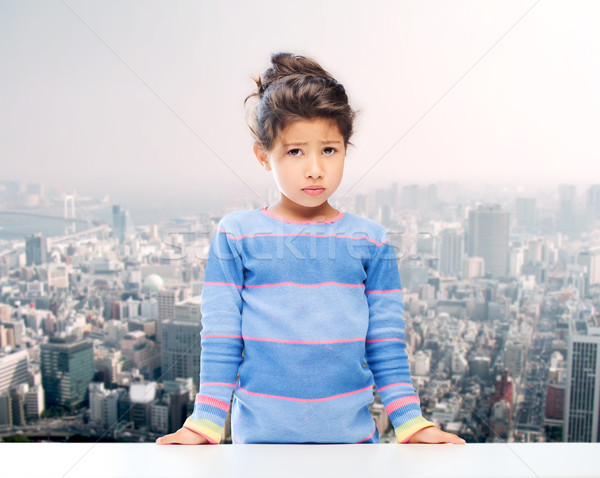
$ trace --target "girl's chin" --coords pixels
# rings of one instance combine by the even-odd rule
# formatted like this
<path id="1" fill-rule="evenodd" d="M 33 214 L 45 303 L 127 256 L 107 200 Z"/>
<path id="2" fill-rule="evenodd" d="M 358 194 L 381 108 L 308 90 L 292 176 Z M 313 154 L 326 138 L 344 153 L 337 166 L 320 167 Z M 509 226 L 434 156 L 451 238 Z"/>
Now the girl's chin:
<path id="1" fill-rule="evenodd" d="M 317 208 L 327 203 L 328 197 L 329 199 L 329 194 L 323 194 L 316 196 L 312 196 L 301 191 L 302 196 L 298 195 L 295 195 L 290 198 L 290 196 L 286 196 L 287 201 L 284 202 L 292 203 L 298 206 L 309 208 Z"/>

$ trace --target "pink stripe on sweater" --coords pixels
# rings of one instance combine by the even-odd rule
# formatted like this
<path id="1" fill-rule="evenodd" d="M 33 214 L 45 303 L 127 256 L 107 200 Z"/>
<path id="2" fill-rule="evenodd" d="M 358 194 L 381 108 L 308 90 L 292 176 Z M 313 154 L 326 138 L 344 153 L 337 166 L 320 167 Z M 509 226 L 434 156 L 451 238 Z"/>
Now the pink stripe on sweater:
<path id="1" fill-rule="evenodd" d="M 364 287 L 364 284 L 356 284 L 342 283 L 331 281 L 326 282 L 313 284 L 303 284 L 291 282 L 284 282 L 267 284 L 249 285 L 246 284 L 245 287 L 250 288 L 261 288 L 268 287 L 287 286 L 291 286 L 305 288 L 311 288 L 329 285 L 336 285 L 348 287 Z"/>
<path id="2" fill-rule="evenodd" d="M 370 439 L 374 434 L 377 428 L 375 426 L 372 433 L 370 435 L 358 442 L 356 442 L 357 444 L 362 443 Z"/>
<path id="3" fill-rule="evenodd" d="M 232 432 L 232 442 L 235 444 L 247 444 L 247 443 L 240 441 Z"/>
<path id="4" fill-rule="evenodd" d="M 398 341 L 403 342 L 403 339 L 399 338 L 384 338 L 380 339 L 374 339 L 366 340 L 366 343 L 370 343 L 388 341 Z"/>
<path id="5" fill-rule="evenodd" d="M 388 405 L 386 408 L 388 415 L 400 408 L 407 405 L 415 403 L 419 404 L 421 399 L 416 395 L 410 395 L 412 396 L 407 396 L 397 400 Z"/>
<path id="6" fill-rule="evenodd" d="M 235 335 L 213 334 L 208 334 L 203 336 L 203 338 L 220 338 L 241 339 L 250 341 L 271 342 L 278 343 L 301 344 L 315 345 L 326 344 L 360 342 L 364 341 L 364 338 L 341 339 L 335 340 L 296 340 L 278 339 L 254 337 Z"/>
<path id="7" fill-rule="evenodd" d="M 200 385 L 202 386 L 220 386 L 232 388 L 235 388 L 235 383 L 230 383 L 212 382 L 205 382 Z"/>
<path id="8" fill-rule="evenodd" d="M 400 382 L 402 383 L 394 383 L 383 387 L 378 389 L 378 392 L 380 392 L 386 389 L 397 386 L 412 386 L 412 383 Z"/>
<path id="9" fill-rule="evenodd" d="M 244 341 L 245 340 L 267 342 L 283 343 L 292 344 L 306 344 L 311 345 L 330 344 L 343 343 L 360 342 L 364 341 L 364 338 L 341 339 L 335 340 L 295 340 L 279 339 L 263 338 L 243 336 Z"/>
<path id="10" fill-rule="evenodd" d="M 198 395 L 195 400 L 195 404 L 200 404 L 198 403 L 207 404 L 216 407 L 227 412 L 229 411 L 229 404 L 220 400 L 215 398 L 202 395 Z"/>
<path id="11" fill-rule="evenodd" d="M 320 398 L 310 399 L 305 399 L 290 397 L 251 392 L 245 389 L 238 385 L 236 388 L 247 394 L 261 397 L 279 399 L 284 400 L 301 402 L 306 403 L 321 402 L 343 397 L 355 394 L 366 391 L 372 389 L 372 386 L 365 387 L 365 388 L 332 396 Z"/>

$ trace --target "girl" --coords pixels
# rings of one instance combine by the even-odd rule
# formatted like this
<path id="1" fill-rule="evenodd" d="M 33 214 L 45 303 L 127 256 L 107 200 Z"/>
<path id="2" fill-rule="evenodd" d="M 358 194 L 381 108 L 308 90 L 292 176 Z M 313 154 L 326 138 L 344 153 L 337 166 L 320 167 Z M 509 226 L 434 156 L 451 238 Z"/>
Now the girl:
<path id="1" fill-rule="evenodd" d="M 258 90 L 253 95 L 260 100 L 249 125 L 255 139 L 254 152 L 261 166 L 272 172 L 280 193 L 279 201 L 263 208 L 226 214 L 221 220 L 211 242 L 202 295 L 202 314 L 200 392 L 196 397 L 194 412 L 177 432 L 158 438 L 157 443 L 203 444 L 220 442 L 232 395 L 231 431 L 233 443 L 377 443 L 380 438 L 368 408 L 373 399 L 373 383 L 377 388 L 400 443 L 465 443 L 460 437 L 437 429 L 421 415 L 419 399 L 412 385 L 404 342 L 403 298 L 395 254 L 384 227 L 372 220 L 334 209 L 327 201 L 341 183 L 345 156 L 353 130 L 354 115 L 343 87 L 314 60 L 288 53 L 273 54 L 271 67 L 255 80 Z"/>

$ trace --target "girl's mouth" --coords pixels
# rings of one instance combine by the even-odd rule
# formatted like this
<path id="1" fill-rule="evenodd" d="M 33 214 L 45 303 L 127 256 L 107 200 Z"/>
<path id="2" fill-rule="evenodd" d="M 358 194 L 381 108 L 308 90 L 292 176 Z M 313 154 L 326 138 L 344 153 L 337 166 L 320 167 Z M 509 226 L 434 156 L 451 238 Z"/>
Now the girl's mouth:
<path id="1" fill-rule="evenodd" d="M 306 188 L 302 190 L 307 194 L 313 196 L 317 196 L 323 193 L 324 189 L 325 188 L 314 188 L 308 189 L 310 188 Z"/>

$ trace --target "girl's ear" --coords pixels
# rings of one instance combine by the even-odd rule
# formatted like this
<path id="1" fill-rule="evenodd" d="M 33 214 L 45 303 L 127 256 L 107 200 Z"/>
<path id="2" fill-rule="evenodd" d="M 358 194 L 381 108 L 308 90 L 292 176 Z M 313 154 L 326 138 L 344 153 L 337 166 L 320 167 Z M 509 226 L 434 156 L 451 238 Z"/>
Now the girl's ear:
<path id="1" fill-rule="evenodd" d="M 268 171 L 272 170 L 268 161 L 268 155 L 267 153 L 260 144 L 256 143 L 255 143 L 253 148 L 254 152 L 254 153 L 262 167 L 263 167 Z"/>

